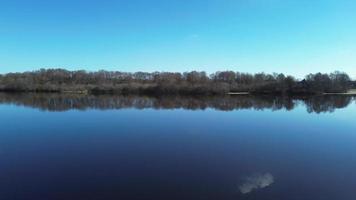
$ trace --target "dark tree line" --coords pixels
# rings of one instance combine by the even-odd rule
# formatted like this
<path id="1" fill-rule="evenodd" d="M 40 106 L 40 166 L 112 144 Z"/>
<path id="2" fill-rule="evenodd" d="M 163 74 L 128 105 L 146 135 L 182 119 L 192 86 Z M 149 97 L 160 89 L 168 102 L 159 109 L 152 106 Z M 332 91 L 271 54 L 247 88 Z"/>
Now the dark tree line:
<path id="1" fill-rule="evenodd" d="M 0 91 L 7 91 L 36 92 L 75 92 L 100 94 L 105 93 L 128 94 L 138 94 L 171 95 L 175 94 L 186 95 L 208 95 L 225 94 L 229 92 L 245 92 L 267 94 L 312 94 L 330 92 L 330 93 L 345 92 L 351 88 L 353 83 L 350 78 L 346 73 L 336 72 L 329 74 L 324 74 L 320 73 L 307 75 L 303 80 L 299 81 L 294 77 L 276 73 L 272 74 L 261 73 L 253 74 L 228 71 L 217 72 L 209 75 L 205 72 L 199 72 L 195 71 L 182 73 L 172 72 L 155 72 L 151 73 L 143 72 L 129 73 L 125 72 L 105 71 L 89 72 L 81 70 L 79 71 L 70 71 L 62 69 L 40 69 L 42 70 L 20 73 L 11 73 L 0 75 Z"/>

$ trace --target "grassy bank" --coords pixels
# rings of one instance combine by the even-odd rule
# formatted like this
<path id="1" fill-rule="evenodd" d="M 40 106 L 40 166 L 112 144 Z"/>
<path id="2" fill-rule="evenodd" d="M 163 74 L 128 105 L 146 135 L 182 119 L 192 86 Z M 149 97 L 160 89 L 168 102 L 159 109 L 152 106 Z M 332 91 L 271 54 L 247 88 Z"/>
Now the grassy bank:
<path id="1" fill-rule="evenodd" d="M 352 89 L 350 90 L 346 91 L 348 92 L 334 93 L 323 93 L 326 95 L 355 95 L 356 97 L 356 89 Z"/>

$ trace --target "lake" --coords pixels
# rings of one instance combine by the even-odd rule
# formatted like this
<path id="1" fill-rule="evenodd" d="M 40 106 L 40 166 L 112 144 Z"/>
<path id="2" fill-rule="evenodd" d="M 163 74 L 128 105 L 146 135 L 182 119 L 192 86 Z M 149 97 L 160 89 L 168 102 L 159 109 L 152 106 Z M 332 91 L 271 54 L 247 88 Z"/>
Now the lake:
<path id="1" fill-rule="evenodd" d="M 102 96 L 63 94 L 8 94 L 0 93 L 0 199 L 9 200 L 156 200 L 252 200 L 257 199 L 272 200 L 327 200 L 331 199 L 356 200 L 356 110 L 355 97 L 347 96 L 283 97 L 257 96 L 215 97 L 172 97 Z"/>

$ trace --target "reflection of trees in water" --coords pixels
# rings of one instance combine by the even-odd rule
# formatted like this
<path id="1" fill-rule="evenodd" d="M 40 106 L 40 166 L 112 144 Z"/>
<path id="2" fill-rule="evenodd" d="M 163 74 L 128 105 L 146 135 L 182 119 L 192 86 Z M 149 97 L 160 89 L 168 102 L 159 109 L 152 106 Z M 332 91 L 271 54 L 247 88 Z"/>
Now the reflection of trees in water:
<path id="1" fill-rule="evenodd" d="M 64 111 L 74 109 L 84 110 L 85 109 L 114 109 L 133 108 L 142 109 L 146 108 L 161 109 L 178 109 L 201 110 L 209 108 L 228 111 L 237 109 L 250 109 L 261 110 L 265 109 L 276 110 L 282 110 L 280 109 L 291 110 L 300 102 L 304 102 L 307 108 L 308 112 L 332 112 L 336 109 L 345 107 L 352 102 L 353 97 L 347 96 L 316 96 L 299 98 L 268 96 L 232 96 L 220 97 L 216 96 L 208 97 L 167 96 L 161 97 L 133 96 L 120 96 L 102 95 L 98 96 L 92 95 L 60 94 L 40 94 L 26 93 L 18 94 L 0 93 L 0 103 L 7 103 L 31 107 L 38 108 L 42 110 L 55 111 Z"/>
<path id="2" fill-rule="evenodd" d="M 320 96 L 314 96 L 304 99 L 304 103 L 306 104 L 307 110 L 309 113 L 316 112 L 314 113 L 329 112 L 334 112 L 335 109 L 338 109 L 343 108 L 347 106 L 353 101 L 354 97 L 350 96 L 336 95 L 322 95 Z"/>

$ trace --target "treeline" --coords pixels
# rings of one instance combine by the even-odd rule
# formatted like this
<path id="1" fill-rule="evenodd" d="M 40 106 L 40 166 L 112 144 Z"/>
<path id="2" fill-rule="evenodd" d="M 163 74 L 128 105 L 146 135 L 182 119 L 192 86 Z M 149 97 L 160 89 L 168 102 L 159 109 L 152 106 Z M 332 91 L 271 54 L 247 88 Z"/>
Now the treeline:
<path id="1" fill-rule="evenodd" d="M 124 72 L 105 71 L 89 72 L 81 70 L 79 71 L 70 71 L 62 69 L 40 69 L 42 70 L 20 73 L 11 73 L 0 75 L 0 90 L 11 92 L 78 92 L 98 94 L 108 93 L 123 94 L 178 95 L 207 95 L 226 94 L 230 92 L 244 92 L 266 94 L 302 94 L 335 93 L 346 92 L 351 88 L 353 83 L 350 78 L 346 73 L 336 72 L 329 74 L 324 74 L 320 73 L 307 75 L 304 80 L 298 80 L 292 76 L 287 76 L 283 74 L 273 74 L 259 73 L 253 74 L 228 71 L 217 72 L 209 75 L 205 72 L 199 72 L 195 71 L 182 73 L 172 72 L 155 72 L 151 73 L 143 72 L 130 73 Z"/>

